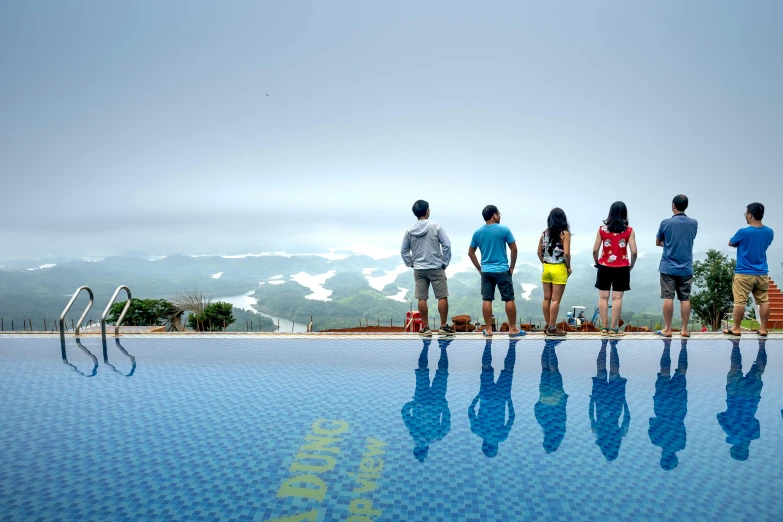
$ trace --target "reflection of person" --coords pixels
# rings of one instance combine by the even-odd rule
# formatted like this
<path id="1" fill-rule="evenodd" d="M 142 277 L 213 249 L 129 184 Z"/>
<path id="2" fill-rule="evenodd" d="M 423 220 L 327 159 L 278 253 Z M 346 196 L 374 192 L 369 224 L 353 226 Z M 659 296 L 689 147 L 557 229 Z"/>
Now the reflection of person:
<path id="1" fill-rule="evenodd" d="M 413 450 L 414 455 L 421 463 L 426 459 L 430 443 L 443 439 L 449 432 L 451 425 L 450 412 L 446 398 L 448 371 L 448 361 L 447 348 L 452 340 L 439 340 L 438 343 L 441 351 L 437 370 L 430 386 L 430 371 L 428 367 L 428 350 L 431 340 L 424 340 L 423 348 L 419 358 L 418 367 L 415 371 L 416 377 L 416 386 L 413 400 L 404 405 L 401 412 L 403 420 L 417 446 Z"/>
<path id="2" fill-rule="evenodd" d="M 654 410 L 656 417 L 650 418 L 648 434 L 652 443 L 662 449 L 660 467 L 667 471 L 675 468 L 678 464 L 678 458 L 676 452 L 686 448 L 686 431 L 684 421 L 687 411 L 687 391 L 686 387 L 687 355 L 687 340 L 683 339 L 678 359 L 678 365 L 673 376 L 670 375 L 671 371 L 670 340 L 666 339 L 660 362 L 660 368 L 655 385 Z"/>
<path id="3" fill-rule="evenodd" d="M 765 368 L 767 358 L 764 339 L 759 341 L 759 347 L 756 359 L 747 374 L 743 376 L 739 340 L 734 340 L 731 355 L 731 365 L 727 376 L 726 399 L 727 408 L 725 412 L 717 414 L 717 419 L 727 436 L 725 441 L 732 445 L 730 449 L 731 457 L 739 461 L 744 461 L 748 459 L 750 441 L 760 438 L 760 423 L 755 417 L 760 400 L 760 395 L 763 384 L 761 378 Z"/>
<path id="4" fill-rule="evenodd" d="M 564 391 L 562 376 L 559 371 L 555 348 L 562 340 L 547 340 L 541 358 L 541 379 L 539 387 L 540 397 L 534 408 L 535 417 L 542 428 L 544 433 L 543 447 L 547 453 L 553 453 L 558 449 L 565 435 L 566 429 L 566 404 L 568 396 Z"/>
<path id="5" fill-rule="evenodd" d="M 471 431 L 483 439 L 482 450 L 487 457 L 493 457 L 497 455 L 499 443 L 505 441 L 509 434 L 515 418 L 514 410 L 511 398 L 511 390 L 516 354 L 515 349 L 516 341 L 510 341 L 508 350 L 504 363 L 504 367 L 496 383 L 494 379 L 494 370 L 492 366 L 491 341 L 488 340 L 483 353 L 480 392 L 473 400 L 468 409 Z M 508 407 L 508 418 L 506 421 L 506 403 Z M 478 403 L 478 411 L 474 410 Z"/>
<path id="6" fill-rule="evenodd" d="M 610 367 L 608 375 L 606 368 L 606 350 L 607 340 L 603 340 L 597 361 L 597 375 L 593 379 L 592 393 L 590 397 L 589 414 L 592 430 L 596 435 L 596 444 L 600 447 L 603 454 L 608 461 L 615 460 L 618 456 L 622 438 L 627 435 L 630 423 L 630 414 L 626 400 L 626 384 L 627 380 L 619 375 L 619 356 L 617 350 L 617 340 L 611 340 Z M 619 424 L 621 414 L 623 418 L 621 424 Z"/>

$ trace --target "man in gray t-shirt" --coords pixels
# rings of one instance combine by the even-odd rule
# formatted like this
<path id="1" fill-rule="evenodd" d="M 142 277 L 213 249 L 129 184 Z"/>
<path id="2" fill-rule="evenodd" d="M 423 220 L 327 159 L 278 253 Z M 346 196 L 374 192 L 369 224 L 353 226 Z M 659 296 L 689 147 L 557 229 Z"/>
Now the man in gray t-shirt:
<path id="1" fill-rule="evenodd" d="M 663 330 L 656 332 L 665 337 L 672 337 L 672 322 L 675 293 L 680 303 L 680 307 L 682 323 L 681 333 L 682 337 L 689 337 L 689 332 L 687 327 L 691 311 L 690 298 L 693 276 L 693 243 L 697 234 L 698 222 L 685 215 L 688 204 L 687 196 L 680 194 L 673 199 L 672 206 L 673 216 L 661 222 L 656 238 L 656 245 L 664 248 L 659 267 L 660 276 L 661 296 L 664 300 L 663 311 L 665 326 Z"/>

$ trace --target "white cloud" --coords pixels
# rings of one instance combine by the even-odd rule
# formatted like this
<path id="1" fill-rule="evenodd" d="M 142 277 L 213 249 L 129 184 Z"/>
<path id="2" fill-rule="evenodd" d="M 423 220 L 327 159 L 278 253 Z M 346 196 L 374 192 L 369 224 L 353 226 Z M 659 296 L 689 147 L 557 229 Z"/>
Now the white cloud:
<path id="1" fill-rule="evenodd" d="M 211 276 L 213 279 L 218 279 L 222 276 L 223 272 L 219 272 L 214 274 Z"/>
<path id="2" fill-rule="evenodd" d="M 56 264 L 43 264 L 36 268 L 29 268 L 26 270 L 31 271 L 42 269 L 47 269 L 56 266 Z"/>
<path id="3" fill-rule="evenodd" d="M 400 264 L 394 269 L 385 271 L 384 275 L 376 276 L 365 275 L 371 287 L 381 291 L 388 284 L 393 282 L 399 274 L 406 272 L 409 269 L 404 264 Z"/>
<path id="4" fill-rule="evenodd" d="M 272 281 L 269 281 L 269 284 L 272 285 L 278 285 L 283 284 L 287 281 L 281 280 L 276 280 Z"/>
<path id="5" fill-rule="evenodd" d="M 452 278 L 455 274 L 471 270 L 475 270 L 469 257 L 465 255 L 462 255 L 459 261 L 455 263 L 452 261 L 446 269 L 446 274 L 447 278 Z"/>
<path id="6" fill-rule="evenodd" d="M 292 280 L 311 290 L 312 294 L 305 296 L 306 299 L 324 301 L 332 301 L 329 297 L 332 293 L 332 290 L 325 289 L 322 285 L 330 278 L 336 274 L 336 271 L 332 270 L 324 274 L 310 275 L 304 272 L 297 273 L 291 276 Z"/>
<path id="7" fill-rule="evenodd" d="M 406 302 L 406 297 L 408 290 L 400 287 L 398 287 L 398 293 L 393 296 L 387 296 L 388 299 L 391 299 L 400 302 Z"/>
<path id="8" fill-rule="evenodd" d="M 266 282 L 261 281 L 263 282 L 260 282 L 257 284 L 262 285 Z"/>
<path id="9" fill-rule="evenodd" d="M 271 277 L 270 276 L 270 281 L 275 280 L 281 279 L 285 276 L 281 275 L 276 275 Z"/>
<path id="10" fill-rule="evenodd" d="M 529 301 L 530 299 L 531 294 L 534 289 L 538 286 L 534 284 L 530 284 L 522 283 L 521 286 L 523 290 L 523 292 L 521 296 L 521 298 Z"/>
<path id="11" fill-rule="evenodd" d="M 366 275 L 365 276 L 372 274 L 375 270 L 376 272 L 377 268 L 365 268 L 363 269 L 362 270 L 362 275 Z"/>
<path id="12" fill-rule="evenodd" d="M 399 249 L 394 249 L 373 245 L 356 245 L 337 249 L 329 249 L 332 250 L 350 250 L 356 254 L 369 256 L 376 260 L 388 258 L 400 254 Z"/>

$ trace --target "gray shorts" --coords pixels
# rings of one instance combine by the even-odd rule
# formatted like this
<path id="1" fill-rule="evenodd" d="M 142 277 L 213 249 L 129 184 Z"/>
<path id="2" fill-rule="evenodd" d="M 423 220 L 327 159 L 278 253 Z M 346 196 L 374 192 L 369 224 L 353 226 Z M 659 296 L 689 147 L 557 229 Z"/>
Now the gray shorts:
<path id="1" fill-rule="evenodd" d="M 441 268 L 439 269 L 430 269 L 420 270 L 414 269 L 415 289 L 415 298 L 418 300 L 425 300 L 429 298 L 429 287 L 431 282 L 433 290 L 436 299 L 442 299 L 448 297 L 447 279 L 445 269 Z"/>
<path id="2" fill-rule="evenodd" d="M 660 273 L 661 299 L 674 299 L 676 293 L 678 301 L 689 301 L 690 297 L 693 277 L 692 275 L 686 276 L 679 276 Z"/>

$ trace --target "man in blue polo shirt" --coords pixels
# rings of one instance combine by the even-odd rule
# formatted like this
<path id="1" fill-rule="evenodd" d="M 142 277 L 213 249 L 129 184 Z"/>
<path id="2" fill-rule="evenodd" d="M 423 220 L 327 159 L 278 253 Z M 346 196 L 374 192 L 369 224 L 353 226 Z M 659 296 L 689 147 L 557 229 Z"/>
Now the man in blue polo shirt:
<path id="1" fill-rule="evenodd" d="M 767 336 L 767 323 L 769 319 L 770 309 L 768 295 L 769 283 L 768 266 L 766 253 L 774 238 L 774 231 L 762 223 L 765 209 L 763 204 L 755 202 L 748 205 L 744 216 L 749 226 L 738 231 L 729 242 L 729 246 L 737 248 L 735 275 L 733 280 L 734 314 L 734 323 L 732 327 L 723 330 L 724 334 L 738 336 L 741 332 L 740 327 L 745 311 L 745 304 L 752 292 L 756 304 L 759 308 L 760 321 L 759 336 Z"/>
<path id="2" fill-rule="evenodd" d="M 473 264 L 481 274 L 482 310 L 486 328 L 483 332 L 485 336 L 492 336 L 492 302 L 494 298 L 496 286 L 500 291 L 501 298 L 504 302 L 509 324 L 509 337 L 520 337 L 526 334 L 516 326 L 516 311 L 512 276 L 517 256 L 517 248 L 514 237 L 508 227 L 500 224 L 501 214 L 495 205 L 487 205 L 481 213 L 485 221 L 485 225 L 476 230 L 472 237 L 468 254 Z M 506 251 L 506 244 L 511 250 L 511 260 L 510 265 Z M 476 255 L 476 249 L 480 250 L 482 259 L 480 264 Z"/>
<path id="3" fill-rule="evenodd" d="M 698 222 L 684 214 L 689 202 L 687 196 L 681 194 L 674 197 L 672 204 L 673 216 L 661 222 L 656 238 L 656 245 L 664 248 L 659 267 L 661 292 L 661 297 L 664 301 L 663 308 L 665 327 L 659 333 L 664 337 L 671 337 L 675 293 L 680 303 L 682 325 L 681 332 L 682 337 L 689 337 L 688 324 L 691 312 L 690 298 L 693 276 L 693 243 L 697 234 Z"/>

